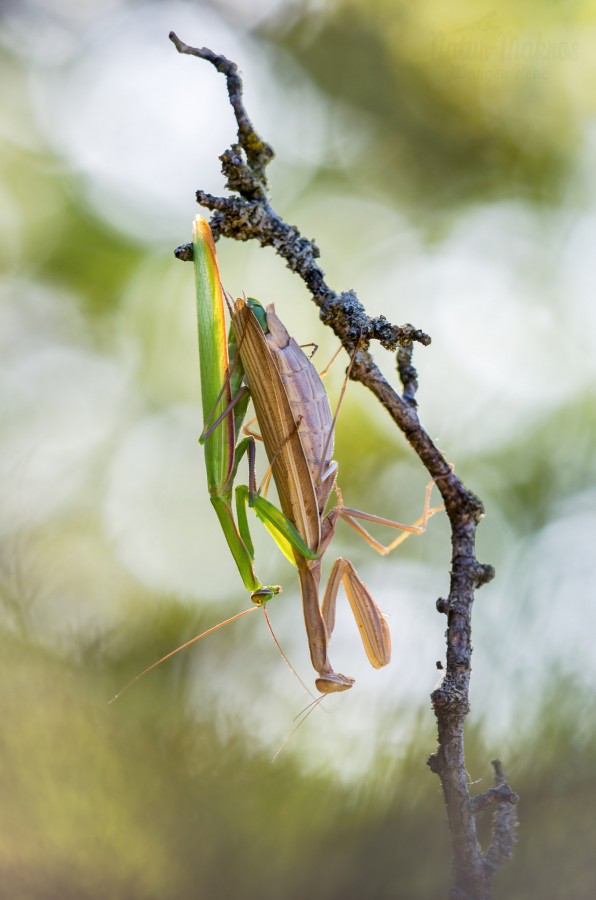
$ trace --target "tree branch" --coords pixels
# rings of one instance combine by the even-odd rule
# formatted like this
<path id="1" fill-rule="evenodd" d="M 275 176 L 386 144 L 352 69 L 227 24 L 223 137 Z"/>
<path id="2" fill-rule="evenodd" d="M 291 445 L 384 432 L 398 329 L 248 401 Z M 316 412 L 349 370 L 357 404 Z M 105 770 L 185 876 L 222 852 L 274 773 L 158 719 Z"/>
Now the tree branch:
<path id="1" fill-rule="evenodd" d="M 444 678 L 431 697 L 438 727 L 438 747 L 427 763 L 440 778 L 451 833 L 453 860 L 453 883 L 450 900 L 489 900 L 494 873 L 510 855 L 514 839 L 516 795 L 508 788 L 500 767 L 497 771 L 498 786 L 471 801 L 469 793 L 464 758 L 464 722 L 469 710 L 469 685 L 471 662 L 471 616 L 475 589 L 494 577 L 492 566 L 479 564 L 475 556 L 475 531 L 484 511 L 481 501 L 464 485 L 421 425 L 416 406 L 417 375 L 412 363 L 413 343 L 430 344 L 430 336 L 410 325 L 395 326 L 382 317 L 370 318 L 353 290 L 338 293 L 330 288 L 317 261 L 321 253 L 313 240 L 303 238 L 296 227 L 285 222 L 269 204 L 266 169 L 274 154 L 272 148 L 258 135 L 244 107 L 241 81 L 236 64 L 208 49 L 188 47 L 173 32 L 169 35 L 179 52 L 205 59 L 226 77 L 228 94 L 237 123 L 237 141 L 220 156 L 228 188 L 238 196 L 216 197 L 198 189 L 196 201 L 213 212 L 210 224 L 216 241 L 221 235 L 239 241 L 256 240 L 263 246 L 271 246 L 302 279 L 320 310 L 320 319 L 332 329 L 350 355 L 357 348 L 350 378 L 364 384 L 382 404 L 436 482 L 444 502 L 451 526 L 452 564 L 449 598 L 437 601 L 437 611 L 447 614 L 447 651 Z M 374 339 L 397 354 L 397 369 L 404 390 L 401 395 L 389 384 L 371 356 L 369 346 Z M 492 842 L 483 856 L 477 837 L 475 817 L 482 809 L 495 805 Z M 175 252 L 180 259 L 192 258 L 185 244 Z"/>

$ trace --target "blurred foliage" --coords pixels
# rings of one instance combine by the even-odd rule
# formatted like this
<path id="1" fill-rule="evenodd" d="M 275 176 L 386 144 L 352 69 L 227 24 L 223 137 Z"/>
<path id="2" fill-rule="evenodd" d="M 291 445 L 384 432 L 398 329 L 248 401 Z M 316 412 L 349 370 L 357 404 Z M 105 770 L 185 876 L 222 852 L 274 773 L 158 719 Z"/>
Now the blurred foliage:
<path id="1" fill-rule="evenodd" d="M 231 895 L 241 890 L 244 897 L 443 897 L 450 850 L 438 809 L 438 788 L 423 762 L 433 739 L 428 720 L 413 731 L 406 754 L 398 761 L 379 755 L 370 774 L 383 782 L 383 791 L 366 789 L 366 785 L 338 786 L 323 775 L 305 777 L 284 753 L 272 767 L 269 756 L 251 750 L 238 736 L 221 737 L 214 722 L 197 722 L 188 714 L 184 682 L 171 677 L 136 695 L 134 702 L 105 705 L 116 669 L 104 662 L 74 664 L 42 646 L 2 635 L 3 690 L 0 709 L 3 725 L 0 779 L 2 790 L 0 861 L 3 873 L 2 896 L 25 898 L 65 897 L 176 898 Z M 593 731 L 588 723 L 595 706 L 586 707 L 577 686 L 561 681 L 536 712 L 540 726 L 509 751 L 508 774 L 522 789 L 520 838 L 514 863 L 500 874 L 498 897 L 588 898 L 592 873 L 594 829 L 591 800 L 596 790 Z M 487 762 L 493 750 L 472 727 L 468 735 L 468 767 L 471 780 L 487 784 Z M 578 711 L 586 726 L 578 730 Z M 572 746 L 573 765 L 565 763 Z"/>
<path id="2" fill-rule="evenodd" d="M 96 200 L 105 188 L 97 175 L 58 137 L 66 125 L 40 88 L 60 71 L 66 32 L 75 35 L 73 56 L 112 66 L 108 39 L 135 19 L 138 5 L 40 3 L 5 5 L 0 60 L 0 263 L 2 451 L 0 514 L 0 718 L 0 896 L 10 898 L 304 897 L 433 898 L 446 895 L 450 859 L 439 784 L 424 764 L 436 741 L 428 701 L 444 624 L 431 607 L 446 586 L 447 528 L 438 516 L 424 541 L 407 542 L 397 560 L 366 569 L 393 614 L 398 643 L 393 672 L 358 675 L 358 690 L 341 705 L 312 714 L 273 765 L 270 760 L 303 700 L 255 615 L 154 671 L 111 707 L 107 699 L 144 667 L 239 607 L 238 580 L 215 525 L 201 479 L 192 275 L 170 255 L 173 247 L 113 220 Z M 421 371 L 421 409 L 462 476 L 485 500 L 488 516 L 480 532 L 481 559 L 496 563 L 499 579 L 480 593 L 475 611 L 474 707 L 468 730 L 467 763 L 474 792 L 490 784 L 490 759 L 499 754 L 520 798 L 520 837 L 513 862 L 499 873 L 494 896 L 512 899 L 591 900 L 595 893 L 596 740 L 590 603 L 596 584 L 593 559 L 596 404 L 589 376 L 564 379 L 591 346 L 590 310 L 562 277 L 559 296 L 551 283 L 577 218 L 593 216 L 591 188 L 578 176 L 593 116 L 593 8 L 588 4 L 500 4 L 498 8 L 361 0 L 279 5 L 268 15 L 229 0 L 223 5 L 177 4 L 173 18 L 196 15 L 196 43 L 220 13 L 240 44 L 249 37 L 300 65 L 306 107 L 287 111 L 308 126 L 315 102 L 322 104 L 323 154 L 317 162 L 280 160 L 272 180 L 285 198 L 284 214 L 318 239 L 324 268 L 364 287 L 363 300 L 395 319 L 406 316 L 433 333 L 434 344 L 414 357 Z M 357 390 L 350 389 L 336 432 L 343 493 L 355 505 L 409 521 L 418 516 L 425 479 L 401 438 Z M 417 253 L 426 274 L 442 249 L 453 266 L 500 267 L 524 276 L 525 293 L 511 292 L 515 320 L 497 349 L 498 373 L 458 368 L 458 360 L 479 345 L 478 362 L 491 353 L 489 339 L 509 294 L 490 296 L 482 332 L 448 330 L 450 308 L 460 300 L 457 281 L 434 299 L 422 280 L 393 284 Z M 226 279 L 265 299 L 281 296 L 293 328 L 331 353 L 296 284 L 271 256 L 253 248 L 220 247 Z M 536 228 L 514 235 L 512 258 L 489 253 L 502 236 L 497 216 L 482 251 L 450 241 L 468 207 L 484 211 L 513 197 Z M 306 654 L 292 575 L 256 533 L 259 560 L 286 589 L 273 615 L 292 660 Z M 552 361 L 546 391 L 510 363 L 513 331 L 524 336 L 514 352 Z M 206 131 L 198 136 L 196 182 L 186 184 L 177 241 L 184 241 L 204 152 L 213 155 Z M 143 137 L 151 171 L 161 147 L 175 170 L 174 142 L 161 146 L 162 129 Z M 164 5 L 145 4 L 143 23 L 165 43 Z M 360 665 L 349 639 L 338 633 L 333 641 L 345 669 Z M 478 270 L 472 270 L 464 318 L 477 310 Z M 343 533 L 337 537 L 363 566 L 369 555 Z M 543 341 L 534 315 L 554 324 Z M 490 430 L 499 416 L 515 424 L 501 433 Z M 484 403 L 469 421 L 464 412 L 476 397 Z M 38 38 L 49 55 L 45 63 L 32 51 Z M 190 69 L 173 59 L 186 88 Z M 572 256 L 571 275 L 586 262 Z"/>
<path id="3" fill-rule="evenodd" d="M 475 471 L 485 473 L 484 479 L 490 492 L 490 473 L 498 469 L 507 471 L 507 484 L 498 484 L 498 501 L 500 509 L 520 536 L 526 534 L 533 534 L 554 518 L 562 499 L 578 494 L 596 479 L 596 399 L 592 391 L 580 394 L 570 403 L 558 409 L 510 443 L 506 449 L 498 454 L 477 455 L 474 459 Z M 550 452 L 542 454 L 536 450 L 547 446 Z M 556 431 L 557 437 L 556 444 L 551 437 Z"/>
<path id="4" fill-rule="evenodd" d="M 559 7 L 535 3 L 521 7 L 510 0 L 495 7 L 425 0 L 414 5 L 392 0 L 339 0 L 328 4 L 320 16 L 298 18 L 283 35 L 284 45 L 301 60 L 323 91 L 349 105 L 375 135 L 372 151 L 358 168 L 357 179 L 401 202 L 409 201 L 418 215 L 483 196 L 487 199 L 520 192 L 534 200 L 555 200 L 580 136 L 578 112 L 593 111 L 593 97 L 588 90 L 570 92 L 565 71 L 579 64 L 592 66 L 580 52 L 579 37 L 583 22 L 593 24 L 593 11 L 588 4 L 579 4 L 562 15 Z M 280 37 L 276 30 L 271 36 L 276 43 Z"/>

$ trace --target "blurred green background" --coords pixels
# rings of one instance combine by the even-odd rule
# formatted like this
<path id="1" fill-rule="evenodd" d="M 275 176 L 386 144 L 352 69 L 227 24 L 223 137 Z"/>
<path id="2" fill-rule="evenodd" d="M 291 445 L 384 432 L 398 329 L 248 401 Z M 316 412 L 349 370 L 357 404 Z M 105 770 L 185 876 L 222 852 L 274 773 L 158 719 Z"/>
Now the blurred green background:
<path id="1" fill-rule="evenodd" d="M 433 346 L 416 350 L 422 420 L 467 484 L 485 500 L 487 514 L 479 532 L 479 558 L 496 566 L 498 578 L 479 593 L 474 612 L 474 667 L 466 759 L 474 793 L 491 784 L 490 758 L 499 755 L 521 800 L 516 859 L 497 876 L 496 898 L 590 900 L 596 895 L 595 665 L 596 507 L 596 178 L 596 11 L 590 3 L 475 4 L 378 0 L 283 0 L 141 3 L 118 0 L 3 0 L 0 24 L 0 315 L 1 491 L 0 896 L 8 898 L 441 898 L 448 892 L 450 857 L 439 783 L 424 764 L 436 741 L 429 698 L 444 651 L 444 621 L 433 605 L 448 589 L 449 541 L 443 517 L 384 560 L 338 529 L 337 554 L 348 554 L 390 618 L 395 651 L 387 670 L 370 671 L 347 611 L 341 609 L 331 651 L 335 667 L 357 678 L 356 687 L 312 714 L 275 762 L 270 760 L 308 700 L 279 657 L 260 614 L 239 621 L 147 676 L 111 707 L 106 702 L 131 676 L 186 639 L 247 605 L 207 499 L 202 460 L 192 270 L 172 257 L 173 247 L 189 238 L 196 187 L 222 192 L 217 157 L 235 136 L 223 80 L 206 63 L 179 56 L 166 37 L 171 28 L 190 44 L 207 45 L 237 61 L 245 77 L 246 100 L 256 125 L 278 151 L 271 173 L 274 203 L 283 216 L 317 241 L 331 286 L 358 290 L 369 311 L 431 332 Z M 419 516 L 426 478 L 399 434 L 359 386 L 351 384 L 338 426 L 336 453 L 347 503 L 407 522 Z M 336 349 L 299 282 L 269 250 L 221 243 L 220 260 L 227 290 L 271 300 L 301 342 L 317 341 L 321 367 Z M 312 683 L 295 576 L 255 525 L 259 572 L 285 585 L 282 597 L 268 608 L 278 637 L 303 678 Z M 336 398 L 345 366 L 341 362 L 328 380 Z M 394 360 L 381 350 L 377 357 L 394 380 Z"/>

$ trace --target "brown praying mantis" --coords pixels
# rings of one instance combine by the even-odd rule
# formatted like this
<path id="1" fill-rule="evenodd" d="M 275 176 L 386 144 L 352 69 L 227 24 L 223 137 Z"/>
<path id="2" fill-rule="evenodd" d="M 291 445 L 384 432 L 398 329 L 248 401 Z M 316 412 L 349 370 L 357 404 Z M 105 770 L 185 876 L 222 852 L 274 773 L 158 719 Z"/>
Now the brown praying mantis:
<path id="1" fill-rule="evenodd" d="M 385 618 L 349 560 L 340 557 L 334 562 L 321 605 L 319 595 L 323 556 L 333 537 L 338 519 L 342 519 L 362 536 L 382 555 L 389 553 L 411 534 L 420 534 L 425 530 L 428 519 L 443 507 L 430 508 L 430 498 L 433 482 L 427 487 L 423 514 L 414 525 L 406 525 L 344 506 L 337 483 L 337 464 L 333 459 L 333 440 L 334 422 L 324 386 L 314 366 L 282 324 L 271 305 L 266 310 L 256 301 L 237 300 L 232 315 L 232 324 L 237 336 L 239 353 L 284 515 L 292 523 L 312 553 L 308 555 L 293 547 L 294 560 L 299 574 L 305 622 L 312 664 L 318 674 L 315 685 L 322 694 L 350 689 L 355 680 L 333 670 L 328 657 L 328 644 L 334 628 L 337 596 L 340 584 L 344 586 L 369 661 L 376 669 L 386 665 L 391 655 L 390 636 Z M 391 527 L 402 532 L 393 542 L 384 547 L 359 523 L 359 519 Z M 324 514 L 333 489 L 339 502 L 329 513 Z"/>
<path id="2" fill-rule="evenodd" d="M 318 690 L 323 694 L 350 689 L 355 680 L 334 671 L 328 659 L 328 645 L 334 626 L 339 584 L 343 584 L 369 660 L 376 669 L 388 664 L 391 652 L 389 631 L 383 615 L 349 560 L 339 558 L 334 562 L 321 605 L 319 599 L 323 555 L 331 542 L 340 517 L 383 555 L 390 552 L 411 534 L 422 534 L 429 518 L 444 507 L 430 508 L 431 483 L 427 486 L 423 515 L 411 526 L 345 507 L 336 481 L 338 464 L 333 460 L 334 421 L 323 382 L 311 362 L 277 317 L 272 305 L 265 310 L 257 300 L 237 300 L 231 311 L 232 324 L 227 342 L 225 331 L 224 297 L 211 230 L 205 219 L 198 215 L 193 226 L 193 254 L 196 285 L 202 406 L 206 425 L 200 440 L 204 445 L 209 494 L 234 560 L 255 605 L 263 606 L 282 589 L 276 585 L 264 585 L 255 574 L 253 548 L 246 511 L 247 505 L 255 511 L 287 558 L 296 565 L 299 575 L 307 637 Z M 251 397 L 283 511 L 278 510 L 254 485 L 254 436 L 242 425 Z M 369 535 L 358 519 L 399 529 L 400 535 L 386 547 Z M 230 621 L 252 610 L 253 606 L 182 645 L 138 675 L 126 687 L 166 659 Z M 249 486 L 233 484 L 243 453 L 249 455 Z M 326 514 L 326 507 L 334 489 L 339 503 Z M 231 501 L 235 492 L 236 517 Z"/>

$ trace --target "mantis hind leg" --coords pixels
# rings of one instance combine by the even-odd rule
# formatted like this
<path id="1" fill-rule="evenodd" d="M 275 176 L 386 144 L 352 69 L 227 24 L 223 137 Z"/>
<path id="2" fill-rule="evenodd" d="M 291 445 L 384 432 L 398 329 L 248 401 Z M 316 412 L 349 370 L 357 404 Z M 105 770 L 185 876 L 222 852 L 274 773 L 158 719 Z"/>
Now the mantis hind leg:
<path id="1" fill-rule="evenodd" d="M 411 525 L 404 524 L 359 510 L 343 506 L 342 494 L 336 484 L 336 493 L 338 497 L 338 505 L 335 512 L 372 547 L 381 555 L 387 555 L 404 541 L 412 534 L 424 534 L 429 519 L 438 512 L 442 511 L 446 508 L 442 505 L 431 507 L 430 502 L 431 494 L 435 483 L 434 480 L 427 484 L 425 492 L 425 501 L 422 515 Z M 364 520 L 398 530 L 402 533 L 386 546 L 378 541 L 362 526 L 358 520 Z"/>

